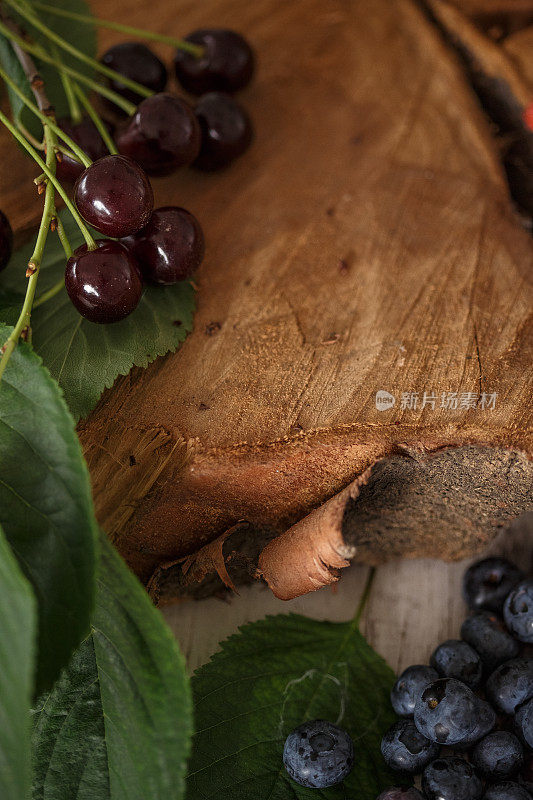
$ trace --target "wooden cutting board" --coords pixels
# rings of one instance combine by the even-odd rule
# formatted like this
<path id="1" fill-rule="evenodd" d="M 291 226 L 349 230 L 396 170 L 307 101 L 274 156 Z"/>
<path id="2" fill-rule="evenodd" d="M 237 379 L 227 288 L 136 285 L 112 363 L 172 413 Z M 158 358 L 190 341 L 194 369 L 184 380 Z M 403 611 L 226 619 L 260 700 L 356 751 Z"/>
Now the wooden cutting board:
<path id="1" fill-rule="evenodd" d="M 96 507 L 105 529 L 144 581 L 156 573 L 156 590 L 167 597 L 185 589 L 182 566 L 164 567 L 189 554 L 188 573 L 196 583 L 207 569 L 230 557 L 241 572 L 252 573 L 257 562 L 277 595 L 290 597 L 331 581 L 352 557 L 371 564 L 398 555 L 466 556 L 489 540 L 505 521 L 531 505 L 531 358 L 531 277 L 533 263 L 531 241 L 511 203 L 491 129 L 455 54 L 418 4 L 409 0 L 300 0 L 284 5 L 272 0 L 211 0 L 201 3 L 159 4 L 153 28 L 180 33 L 208 24 L 237 28 L 255 45 L 259 60 L 256 80 L 240 97 L 255 121 L 256 141 L 249 153 L 228 170 L 215 176 L 186 171 L 154 184 L 158 204 L 183 204 L 200 218 L 207 236 L 207 257 L 196 279 L 199 288 L 195 330 L 180 351 L 118 381 L 79 430 L 93 478 Z M 98 0 L 94 11 L 139 25 L 146 25 L 146 6 L 138 0 L 121 0 L 110 6 Z M 21 226 L 29 215 L 27 194 L 20 193 Z M 195 556 L 200 548 L 230 531 L 230 537 Z M 102 47 L 118 39 L 106 33 Z"/>

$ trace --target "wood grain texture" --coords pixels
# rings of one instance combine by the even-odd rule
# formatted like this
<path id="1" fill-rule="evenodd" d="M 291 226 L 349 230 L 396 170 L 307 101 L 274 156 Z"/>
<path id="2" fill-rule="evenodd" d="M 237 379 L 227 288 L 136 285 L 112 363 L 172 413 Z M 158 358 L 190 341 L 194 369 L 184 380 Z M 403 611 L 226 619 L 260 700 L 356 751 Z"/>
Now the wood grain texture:
<path id="1" fill-rule="evenodd" d="M 254 118 L 258 137 L 250 153 L 223 174 L 207 176 L 186 172 L 156 185 L 159 202 L 181 202 L 199 216 L 207 232 L 207 258 L 198 276 L 199 305 L 194 332 L 180 352 L 118 381 L 80 431 L 94 481 L 96 505 L 104 525 L 138 573 L 146 580 L 159 563 L 190 553 L 241 519 L 284 529 L 341 489 L 375 461 L 406 447 L 424 452 L 469 443 L 531 451 L 531 242 L 512 211 L 489 127 L 454 55 L 418 8 L 406 0 L 324 4 L 308 0 L 282 6 L 269 0 L 253 4 L 211 1 L 208 8 L 183 4 L 180 22 L 188 30 L 209 19 L 244 31 L 259 51 L 257 81 L 241 96 Z M 495 410 L 431 408 L 376 410 L 374 398 L 379 389 L 400 393 L 497 392 Z M 131 0 L 113 8 L 126 17 L 136 6 Z M 432 550 L 446 555 L 446 541 L 430 540 Z M 129 467 L 132 453 L 139 467 Z"/>
<path id="2" fill-rule="evenodd" d="M 207 232 L 207 257 L 197 277 L 199 289 L 195 331 L 179 352 L 119 380 L 79 430 L 93 477 L 96 507 L 103 525 L 144 580 L 161 564 L 194 552 L 242 519 L 281 532 L 342 490 L 378 459 L 472 444 L 486 449 L 489 463 L 493 447 L 531 454 L 531 241 L 513 210 L 489 126 L 455 55 L 416 3 L 411 0 L 300 0 L 286 5 L 270 0 L 211 0 L 203 2 L 160 3 L 153 28 L 178 34 L 208 23 L 236 28 L 247 35 L 258 51 L 258 77 L 240 96 L 256 123 L 256 142 L 248 154 L 224 173 L 206 176 L 185 170 L 170 179 L 154 181 L 157 204 L 182 204 L 198 216 Z M 147 6 L 139 0 L 94 1 L 94 12 L 144 26 Z M 497 393 L 496 408 L 440 409 L 440 397 L 444 393 Z M 421 531 L 422 551 L 451 555 L 446 534 L 437 536 Z M 378 535 L 371 559 L 387 559 L 398 543 Z M 374 404 L 377 390 L 387 390 L 399 398 L 392 409 L 380 413 Z M 0 182 L 14 199 L 17 190 L 10 166 L 3 165 Z M 21 194 L 14 222 L 24 228 L 29 214 L 26 194 Z M 464 547 L 479 545 L 479 521 L 464 533 Z M 401 408 L 401 392 L 418 393 L 418 408 Z M 437 397 L 435 409 L 420 406 L 424 391 Z M 102 50 L 119 37 L 106 31 L 101 38 Z"/>
<path id="3" fill-rule="evenodd" d="M 464 15 L 469 17 L 480 29 L 484 30 L 496 39 L 501 39 L 520 30 L 533 22 L 533 0 L 451 0 L 450 5 L 455 5 Z"/>
<path id="4" fill-rule="evenodd" d="M 524 79 L 530 85 L 533 95 L 533 58 L 531 54 L 533 51 L 533 24 L 521 30 L 506 38 L 502 44 L 503 49 L 516 65 Z"/>

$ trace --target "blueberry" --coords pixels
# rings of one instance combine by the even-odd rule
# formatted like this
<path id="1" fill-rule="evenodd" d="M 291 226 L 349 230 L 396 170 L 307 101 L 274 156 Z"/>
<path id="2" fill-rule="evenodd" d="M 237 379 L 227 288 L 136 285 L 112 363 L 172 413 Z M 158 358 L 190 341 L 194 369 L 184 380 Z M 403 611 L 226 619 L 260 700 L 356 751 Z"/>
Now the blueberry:
<path id="1" fill-rule="evenodd" d="M 531 755 L 526 756 L 525 763 L 519 778 L 519 783 L 525 787 L 529 793 L 533 795 L 533 754 L 529 754 Z"/>
<path id="2" fill-rule="evenodd" d="M 353 743 L 349 735 L 334 724 L 321 720 L 315 720 L 303 724 L 290 733 L 285 742 L 283 754 L 283 763 L 290 777 L 302 786 L 312 788 L 325 788 L 340 783 L 352 769 L 354 757 Z"/>
<path id="3" fill-rule="evenodd" d="M 483 778 L 493 781 L 503 780 L 512 776 L 519 772 L 523 765 L 524 759 L 523 747 L 515 735 L 506 731 L 496 731 L 483 738 L 474 748 L 471 755 L 472 762 Z"/>
<path id="4" fill-rule="evenodd" d="M 521 738 L 529 748 L 533 749 L 533 697 L 517 708 L 514 718 L 515 722 L 515 729 Z"/>
<path id="5" fill-rule="evenodd" d="M 414 787 L 405 788 L 399 787 L 391 787 L 380 794 L 376 800 L 424 800 L 422 794 Z"/>
<path id="6" fill-rule="evenodd" d="M 523 577 L 521 570 L 505 558 L 491 557 L 477 562 L 469 567 L 463 578 L 463 596 L 466 603 L 471 610 L 485 610 L 501 612 L 507 595 Z"/>
<path id="7" fill-rule="evenodd" d="M 496 722 L 496 715 L 494 710 L 488 702 L 478 700 L 476 724 L 470 734 L 458 747 L 460 749 L 465 749 L 474 744 L 487 735 L 493 730 Z"/>
<path id="8" fill-rule="evenodd" d="M 518 706 L 533 697 L 533 658 L 518 658 L 506 662 L 501 665 L 491 674 L 486 683 L 485 690 L 489 700 L 500 713 L 513 714 Z"/>
<path id="9" fill-rule="evenodd" d="M 533 580 L 524 580 L 511 591 L 506 600 L 504 606 L 504 616 L 505 622 L 510 632 L 521 641 L 529 644 L 533 644 Z"/>
<path id="10" fill-rule="evenodd" d="M 482 784 L 473 767 L 466 761 L 458 757 L 438 758 L 427 766 L 422 777 L 422 790 L 428 800 L 480 800 L 482 793 Z"/>
<path id="11" fill-rule="evenodd" d="M 520 645 L 508 632 L 502 621 L 497 615 L 487 612 L 478 612 L 468 617 L 463 623 L 460 636 L 478 652 L 487 672 L 491 672 L 502 663 L 516 657 L 520 654 Z"/>
<path id="12" fill-rule="evenodd" d="M 436 648 L 431 657 L 430 663 L 442 677 L 451 677 L 461 681 L 472 689 L 477 688 L 481 682 L 482 672 L 482 663 L 479 655 L 470 645 L 461 640 L 447 640 Z"/>
<path id="13" fill-rule="evenodd" d="M 437 744 L 431 742 L 420 733 L 411 719 L 405 719 L 394 724 L 383 737 L 381 745 L 381 751 L 385 761 L 391 769 L 409 774 L 415 774 L 420 772 L 433 760 L 438 757 L 440 748 Z"/>
<path id="14" fill-rule="evenodd" d="M 453 678 L 442 678 L 427 686 L 417 701 L 414 716 L 414 722 L 420 733 L 432 741 L 447 745 L 470 744 L 488 733 L 495 723 L 495 714 L 488 704 L 476 697 L 466 685 Z"/>
<path id="15" fill-rule="evenodd" d="M 435 669 L 424 665 L 414 665 L 407 668 L 398 678 L 391 691 L 391 701 L 394 711 L 400 716 L 412 716 L 414 712 L 416 701 L 426 686 L 430 683 L 438 679 L 439 676 Z"/>
<path id="16" fill-rule="evenodd" d="M 525 788 L 517 783 L 509 781 L 505 781 L 488 787 L 483 797 L 483 800 L 532 800 L 531 796 Z"/>

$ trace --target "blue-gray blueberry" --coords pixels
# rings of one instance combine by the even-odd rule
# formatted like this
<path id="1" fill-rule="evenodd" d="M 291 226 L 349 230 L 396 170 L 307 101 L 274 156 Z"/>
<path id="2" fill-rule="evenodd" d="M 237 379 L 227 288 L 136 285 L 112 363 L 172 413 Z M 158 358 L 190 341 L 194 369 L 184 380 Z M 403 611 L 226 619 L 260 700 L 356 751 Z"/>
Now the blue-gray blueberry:
<path id="1" fill-rule="evenodd" d="M 304 723 L 295 729 L 286 739 L 283 754 L 283 763 L 290 777 L 302 786 L 310 788 L 326 788 L 340 783 L 351 771 L 354 761 L 354 750 L 352 741 L 348 733 L 332 723 L 320 719 Z"/>
<path id="2" fill-rule="evenodd" d="M 431 666 L 435 668 L 441 677 L 451 677 L 461 681 L 472 689 L 476 689 L 481 681 L 483 668 L 480 656 L 466 641 L 450 639 L 437 646 L 430 659 Z"/>
<path id="3" fill-rule="evenodd" d="M 485 689 L 487 697 L 497 711 L 506 714 L 513 714 L 518 706 L 525 702 L 533 696 L 533 658 L 518 658 L 503 663 L 491 674 L 486 683 Z"/>
<path id="4" fill-rule="evenodd" d="M 480 800 L 483 792 L 482 783 L 471 764 L 459 757 L 447 757 L 437 759 L 427 766 L 422 777 L 422 788 L 424 796 L 429 800 Z"/>
<path id="5" fill-rule="evenodd" d="M 505 623 L 512 634 L 521 641 L 528 644 L 533 644 L 533 580 L 524 580 L 511 591 L 506 600 L 504 606 L 504 617 Z"/>
<path id="6" fill-rule="evenodd" d="M 519 740 L 513 733 L 503 730 L 490 733 L 475 745 L 471 755 L 472 762 L 482 777 L 490 781 L 500 781 L 510 778 L 518 773 L 524 764 L 524 753 L 522 745 Z"/>
<path id="7" fill-rule="evenodd" d="M 485 610 L 501 612 L 507 595 L 523 577 L 522 571 L 515 565 L 506 559 L 499 557 L 490 557 L 475 563 L 468 568 L 463 578 L 463 597 L 469 608 L 474 611 Z"/>
<path id="8" fill-rule="evenodd" d="M 391 691 L 391 704 L 397 715 L 406 717 L 413 716 L 416 702 L 425 687 L 429 684 L 438 679 L 439 676 L 436 670 L 431 667 L 424 665 L 412 665 L 403 671 L 396 681 Z"/>
<path id="9" fill-rule="evenodd" d="M 411 719 L 403 719 L 393 725 L 382 738 L 381 751 L 385 761 L 391 769 L 408 774 L 418 774 L 433 760 L 439 756 L 440 746 L 430 741 L 420 733 Z"/>
<path id="10" fill-rule="evenodd" d="M 504 662 L 517 657 L 521 650 L 520 644 L 510 635 L 503 622 L 496 614 L 489 612 L 478 612 L 467 617 L 461 626 L 461 637 L 477 651 L 483 663 L 487 673 L 491 672 Z"/>

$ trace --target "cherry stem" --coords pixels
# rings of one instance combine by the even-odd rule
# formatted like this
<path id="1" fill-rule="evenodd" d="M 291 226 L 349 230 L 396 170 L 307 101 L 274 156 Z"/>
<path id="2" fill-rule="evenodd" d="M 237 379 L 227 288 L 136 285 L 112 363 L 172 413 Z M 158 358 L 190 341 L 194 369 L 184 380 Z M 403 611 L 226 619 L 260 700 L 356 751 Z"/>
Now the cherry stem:
<path id="1" fill-rule="evenodd" d="M 23 305 L 18 319 L 13 330 L 2 348 L 2 357 L 0 361 L 0 379 L 19 340 L 24 331 L 31 337 L 31 313 L 45 245 L 50 227 L 50 223 L 56 213 L 55 204 L 55 188 L 53 183 L 50 179 L 47 184 L 42 217 L 34 249 L 28 265 L 28 281 Z M 48 125 L 44 129 L 45 142 L 47 151 L 46 167 L 51 175 L 55 175 L 56 164 L 54 147 L 55 135 Z"/>
<path id="2" fill-rule="evenodd" d="M 37 308 L 58 294 L 65 286 L 64 278 L 62 279 L 53 286 L 48 290 L 41 294 L 33 304 L 33 308 Z"/>
<path id="3" fill-rule="evenodd" d="M 68 260 L 72 255 L 72 248 L 69 240 L 66 233 L 61 217 L 57 216 L 57 232 L 67 258 Z"/>
<path id="4" fill-rule="evenodd" d="M 64 277 L 49 289 L 40 295 L 34 303 L 33 308 L 36 308 L 55 296 L 65 287 Z M 63 223 L 59 215 L 57 218 L 57 232 L 65 253 L 67 260 L 72 256 L 72 248 L 65 231 Z"/>
<path id="5" fill-rule="evenodd" d="M 82 115 L 79 103 L 74 90 L 74 85 L 71 76 L 62 70 L 60 73 L 60 77 L 67 101 L 69 109 L 70 118 L 74 124 L 80 123 L 82 119 Z M 51 51 L 52 55 L 56 60 L 60 61 L 59 50 L 56 45 L 51 44 Z"/>
<path id="6" fill-rule="evenodd" d="M 375 567 L 372 567 L 368 575 L 363 592 L 355 613 L 353 620 L 353 626 L 359 628 L 360 621 L 370 595 L 376 572 Z"/>
<path id="7" fill-rule="evenodd" d="M 171 37 L 155 32 L 142 30 L 131 26 L 120 23 L 65 10 L 40 2 L 33 1 L 33 7 L 54 15 L 92 25 L 117 31 L 134 37 L 163 43 L 184 51 L 198 58 L 202 57 L 204 50 L 203 46 L 196 45 L 180 38 Z"/>
<path id="8" fill-rule="evenodd" d="M 35 161 L 59 194 L 75 220 L 87 244 L 88 249 L 95 249 L 95 242 L 83 220 L 61 185 L 55 176 L 55 172 L 51 171 L 42 159 L 31 146 L 4 113 L 0 111 L 0 122 L 3 123 L 13 136 L 32 157 Z M 55 162 L 55 149 L 53 149 L 54 164 Z"/>
<path id="9" fill-rule="evenodd" d="M 92 162 L 80 147 L 66 134 L 61 130 L 54 120 L 52 107 L 44 111 L 40 111 L 35 104 L 26 97 L 24 93 L 2 68 L 0 68 L 0 76 L 4 81 L 29 109 L 40 119 L 43 124 L 48 126 L 56 135 L 61 138 L 70 149 L 76 156 L 79 161 L 87 168 Z"/>
<path id="10" fill-rule="evenodd" d="M 22 5 L 16 0 L 4 0 L 4 1 L 51 41 L 58 45 L 61 49 L 69 53 L 79 60 L 110 78 L 133 90 L 142 97 L 149 97 L 155 93 L 148 89 L 144 86 L 109 68 L 102 64 L 97 60 L 89 56 L 62 38 L 47 26 L 24 5 Z"/>
<path id="11" fill-rule="evenodd" d="M 119 95 L 115 92 L 71 67 L 62 63 L 48 54 L 42 46 L 27 41 L 15 32 L 12 27 L 0 21 L 0 34 L 2 34 L 21 50 L 37 57 L 42 61 L 55 67 L 60 73 L 63 72 L 69 75 L 79 82 L 86 85 L 101 95 L 105 97 L 129 115 L 134 113 L 136 106 Z"/>
<path id="12" fill-rule="evenodd" d="M 74 91 L 77 97 L 83 106 L 88 115 L 97 129 L 106 146 L 111 154 L 117 154 L 118 151 L 114 142 L 104 122 L 79 86 L 75 84 L 74 87 Z"/>
<path id="13" fill-rule="evenodd" d="M 44 151 L 44 144 L 42 141 L 38 141 L 26 128 L 20 120 L 17 120 L 16 123 L 19 130 L 24 136 L 32 145 L 32 146 L 38 150 Z"/>

